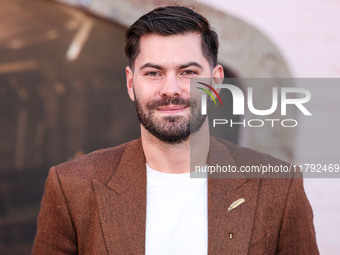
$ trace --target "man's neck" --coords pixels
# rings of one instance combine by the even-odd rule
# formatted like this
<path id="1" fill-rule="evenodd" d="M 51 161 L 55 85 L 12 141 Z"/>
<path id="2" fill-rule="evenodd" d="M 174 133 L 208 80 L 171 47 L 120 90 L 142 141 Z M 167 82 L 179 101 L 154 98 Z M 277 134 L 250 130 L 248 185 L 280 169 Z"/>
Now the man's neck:
<path id="1" fill-rule="evenodd" d="M 176 144 L 171 144 L 161 141 L 150 133 L 141 125 L 141 135 L 142 145 L 147 163 L 151 168 L 161 172 L 177 174 L 190 172 L 190 163 L 196 165 L 206 165 L 210 142 L 208 121 L 206 120 L 201 129 L 197 132 L 189 137 L 186 141 Z"/>

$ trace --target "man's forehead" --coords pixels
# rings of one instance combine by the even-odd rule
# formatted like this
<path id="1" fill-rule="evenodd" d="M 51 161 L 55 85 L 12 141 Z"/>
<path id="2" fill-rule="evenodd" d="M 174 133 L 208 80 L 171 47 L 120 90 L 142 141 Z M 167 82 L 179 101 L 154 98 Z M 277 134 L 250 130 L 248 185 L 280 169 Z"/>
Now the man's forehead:
<path id="1" fill-rule="evenodd" d="M 201 36 L 199 33 L 186 33 L 184 34 L 172 35 L 166 36 L 155 34 L 145 35 L 140 38 L 139 49 L 139 53 L 136 59 L 135 65 L 141 66 L 148 62 L 157 64 L 162 65 L 178 65 L 178 66 L 186 64 L 190 62 L 201 62 L 205 60 L 202 53 Z"/>

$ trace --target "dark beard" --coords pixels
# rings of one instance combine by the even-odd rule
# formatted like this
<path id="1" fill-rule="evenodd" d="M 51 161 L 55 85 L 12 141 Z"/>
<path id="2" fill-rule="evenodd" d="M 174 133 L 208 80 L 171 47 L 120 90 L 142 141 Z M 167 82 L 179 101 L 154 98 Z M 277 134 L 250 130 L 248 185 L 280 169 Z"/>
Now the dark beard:
<path id="1" fill-rule="evenodd" d="M 165 97 L 161 99 L 149 101 L 144 108 L 135 94 L 135 105 L 139 122 L 152 134 L 157 138 L 162 141 L 171 144 L 178 144 L 188 140 L 190 134 L 194 133 L 200 130 L 206 118 L 206 115 L 200 115 L 200 108 L 198 105 L 197 101 L 186 99 L 181 98 L 177 97 Z M 162 117 L 161 121 L 154 120 L 153 113 L 158 107 L 171 105 L 181 105 L 185 106 L 190 107 L 190 117 L 186 119 L 186 117 L 180 116 L 168 116 Z"/>

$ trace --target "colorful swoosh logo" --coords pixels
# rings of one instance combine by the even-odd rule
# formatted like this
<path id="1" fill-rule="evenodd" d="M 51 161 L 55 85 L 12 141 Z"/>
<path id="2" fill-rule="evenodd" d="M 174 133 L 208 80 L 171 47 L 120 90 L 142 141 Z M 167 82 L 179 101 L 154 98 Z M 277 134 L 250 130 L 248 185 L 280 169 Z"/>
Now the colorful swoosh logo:
<path id="1" fill-rule="evenodd" d="M 196 82 L 202 85 L 207 87 L 208 88 L 212 91 L 213 91 L 216 96 L 218 99 L 222 107 L 222 102 L 220 97 L 216 90 L 213 87 L 202 82 Z M 213 95 L 207 90 L 203 88 L 197 87 L 197 88 L 202 90 L 208 94 L 209 94 L 212 100 L 214 101 L 216 107 L 217 105 L 216 101 Z"/>

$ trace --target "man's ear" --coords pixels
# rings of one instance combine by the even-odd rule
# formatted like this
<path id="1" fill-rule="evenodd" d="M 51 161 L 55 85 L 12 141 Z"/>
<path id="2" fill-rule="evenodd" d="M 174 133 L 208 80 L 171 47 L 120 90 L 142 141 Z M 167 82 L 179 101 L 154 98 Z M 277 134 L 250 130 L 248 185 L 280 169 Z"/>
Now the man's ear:
<path id="1" fill-rule="evenodd" d="M 126 74 L 126 81 L 127 89 L 129 96 L 132 101 L 135 101 L 134 93 L 133 88 L 133 72 L 132 70 L 128 65 L 125 70 Z"/>
<path id="2" fill-rule="evenodd" d="M 224 75 L 224 70 L 222 66 L 218 64 L 218 65 L 215 66 L 212 72 L 212 79 L 213 85 L 216 84 L 221 84 L 223 83 Z M 219 93 L 221 89 L 220 88 L 215 90 L 218 92 Z"/>
<path id="3" fill-rule="evenodd" d="M 223 83 L 224 75 L 224 70 L 222 66 L 218 64 L 218 65 L 215 66 L 212 72 L 213 82 L 213 84 L 221 84 Z"/>

